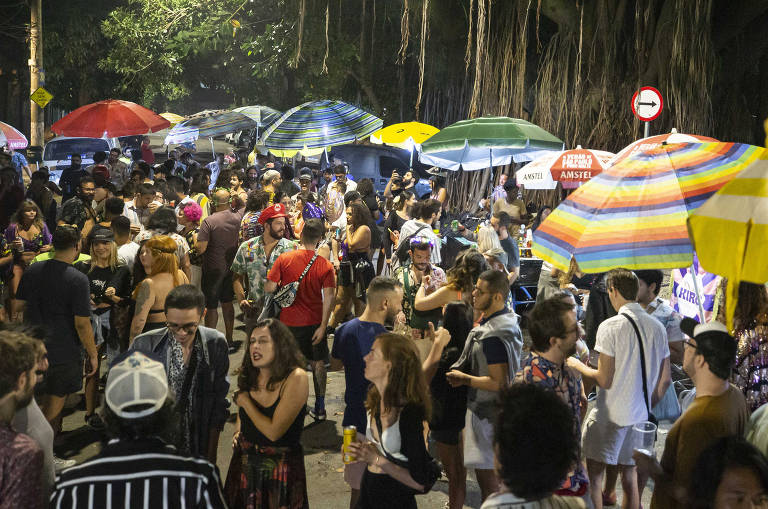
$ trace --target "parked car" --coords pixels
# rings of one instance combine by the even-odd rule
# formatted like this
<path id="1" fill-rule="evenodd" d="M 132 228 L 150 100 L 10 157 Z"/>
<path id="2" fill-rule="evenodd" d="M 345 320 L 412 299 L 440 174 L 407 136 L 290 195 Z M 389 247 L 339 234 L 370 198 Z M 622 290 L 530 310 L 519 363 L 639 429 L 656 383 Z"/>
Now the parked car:
<path id="1" fill-rule="evenodd" d="M 379 193 L 383 193 L 387 183 L 394 170 L 398 170 L 401 176 L 408 170 L 410 161 L 410 152 L 405 150 L 386 146 L 358 145 L 344 145 L 333 147 L 327 158 L 321 157 L 321 168 L 340 162 L 348 166 L 352 180 L 357 181 L 369 177 L 374 183 L 374 189 Z M 429 175 L 426 170 L 430 167 L 419 162 L 416 153 L 414 155 L 411 167 L 418 179 L 416 186 L 416 196 L 420 198 L 430 194 Z"/>
<path id="2" fill-rule="evenodd" d="M 71 158 L 72 154 L 80 154 L 81 158 L 81 163 L 84 168 L 94 163 L 93 158 L 95 152 L 99 151 L 103 151 L 107 153 L 114 147 L 120 148 L 120 144 L 117 138 L 102 138 L 68 137 L 61 136 L 54 138 L 45 144 L 43 152 L 43 165 L 48 167 L 49 170 L 50 180 L 58 184 L 63 169 L 71 165 Z"/>

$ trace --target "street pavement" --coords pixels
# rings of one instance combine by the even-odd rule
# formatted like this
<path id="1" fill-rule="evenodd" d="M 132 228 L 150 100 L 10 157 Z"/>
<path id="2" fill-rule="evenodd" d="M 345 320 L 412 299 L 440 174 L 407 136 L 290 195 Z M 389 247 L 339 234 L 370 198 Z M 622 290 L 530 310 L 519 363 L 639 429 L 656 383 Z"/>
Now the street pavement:
<path id="1" fill-rule="evenodd" d="M 326 404 L 328 417 L 326 421 L 316 423 L 307 415 L 302 441 L 304 447 L 309 503 L 312 508 L 328 509 L 347 508 L 349 501 L 349 490 L 343 479 L 343 464 L 339 453 L 342 441 L 342 419 L 344 407 L 344 372 L 330 372 L 328 376 Z M 63 431 L 56 441 L 56 451 L 59 456 L 76 460 L 80 463 L 97 454 L 104 436 L 85 425 L 84 418 L 85 413 L 80 394 L 70 398 L 63 421 Z M 217 466 L 225 479 L 231 457 L 236 406 L 230 408 L 231 418 L 226 424 L 219 441 Z M 442 508 L 447 500 L 447 481 L 442 477 L 430 493 L 417 497 L 419 508 Z M 245 349 L 242 345 L 237 352 L 230 355 L 230 400 L 236 389 L 236 371 L 242 362 Z M 480 496 L 477 484 L 469 471 L 466 508 L 479 508 Z M 657 447 L 657 458 L 661 454 L 669 425 L 661 425 Z M 644 508 L 650 506 L 652 484 L 645 490 L 642 502 Z M 307 374 L 310 390 L 309 405 L 314 402 L 311 374 Z M 245 333 L 236 328 L 234 340 L 245 341 Z M 219 330 L 223 330 L 223 324 L 220 319 Z M 621 500 L 621 489 L 619 484 L 619 503 Z"/>

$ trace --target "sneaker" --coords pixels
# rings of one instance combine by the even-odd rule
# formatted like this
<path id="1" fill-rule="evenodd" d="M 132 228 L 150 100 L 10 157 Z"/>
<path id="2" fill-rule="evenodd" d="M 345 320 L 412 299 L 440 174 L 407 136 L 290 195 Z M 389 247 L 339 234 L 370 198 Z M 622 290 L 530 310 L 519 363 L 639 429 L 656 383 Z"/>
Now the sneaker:
<path id="1" fill-rule="evenodd" d="M 60 472 L 60 471 L 73 466 L 76 465 L 76 460 L 70 459 L 64 459 L 57 457 L 59 456 L 54 455 L 53 460 L 55 472 Z"/>
<path id="2" fill-rule="evenodd" d="M 308 413 L 313 419 L 316 422 L 324 421 L 328 418 L 325 409 L 318 411 L 317 409 L 310 407 L 307 408 Z"/>
<path id="3" fill-rule="evenodd" d="M 105 425 L 99 414 L 93 412 L 93 414 L 85 416 L 85 421 L 87 425 L 97 431 L 101 431 L 105 429 Z"/>

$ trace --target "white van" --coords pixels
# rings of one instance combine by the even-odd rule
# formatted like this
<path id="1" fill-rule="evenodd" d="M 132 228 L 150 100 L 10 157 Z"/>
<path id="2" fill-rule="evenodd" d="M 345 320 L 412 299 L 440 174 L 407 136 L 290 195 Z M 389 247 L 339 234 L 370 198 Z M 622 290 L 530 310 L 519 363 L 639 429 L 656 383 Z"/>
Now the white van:
<path id="1" fill-rule="evenodd" d="M 93 164 L 93 157 L 95 152 L 99 151 L 103 151 L 108 154 L 112 148 L 120 148 L 120 144 L 117 138 L 103 138 L 69 137 L 60 136 L 52 139 L 45 144 L 42 157 L 43 161 L 43 165 L 48 167 L 50 176 L 50 180 L 58 184 L 63 169 L 71 165 L 71 158 L 72 154 L 80 154 L 82 167 L 84 168 Z"/>

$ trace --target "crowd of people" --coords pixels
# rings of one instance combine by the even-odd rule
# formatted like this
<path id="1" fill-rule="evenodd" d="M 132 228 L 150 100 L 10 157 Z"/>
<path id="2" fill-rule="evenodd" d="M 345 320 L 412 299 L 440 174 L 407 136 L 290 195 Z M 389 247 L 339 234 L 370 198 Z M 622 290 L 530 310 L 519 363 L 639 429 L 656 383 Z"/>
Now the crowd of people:
<path id="1" fill-rule="evenodd" d="M 446 508 L 461 509 L 467 498 L 467 470 L 472 470 L 485 508 L 603 507 L 616 504 L 616 483 L 621 482 L 622 507 L 638 509 L 646 484 L 653 481 L 652 507 L 768 507 L 768 425 L 762 406 L 768 398 L 766 362 L 768 295 L 764 286 L 742 283 L 734 332 L 717 321 L 701 324 L 677 314 L 659 295 L 665 277 L 661 271 L 615 269 L 600 275 L 582 275 L 574 261 L 569 272 L 543 267 L 535 306 L 523 315 L 511 293 L 520 274 L 519 225 L 537 226 L 552 208 L 525 206 L 513 178 L 503 175 L 480 207 L 477 228 L 451 221 L 443 177 L 432 176 L 430 193 L 417 197 L 415 171 L 395 171 L 380 197 L 370 180 L 354 181 L 344 163 L 320 170 L 293 167 L 261 156 L 252 164 L 222 155 L 204 167 L 190 154 L 171 151 L 166 162 L 121 161 L 119 151 L 94 155 L 95 164 L 82 169 L 77 153 L 55 187 L 44 169 L 29 173 L 26 191 L 16 167 L 0 168 L 0 267 L 2 271 L 0 347 L 0 508 L 159 507 L 297 508 L 310 506 L 302 440 L 305 419 L 325 421 L 328 370 L 344 372 L 344 479 L 350 490 L 350 508 L 417 507 L 416 496 L 429 492 L 443 474 L 448 483 Z M 100 453 L 82 464 L 54 455 L 53 445 L 69 395 L 84 391 L 84 425 L 104 435 Z M 678 398 L 671 377 L 675 366 L 681 367 L 695 389 L 669 431 L 660 459 L 642 440 L 637 426 L 655 425 L 661 402 Z M 235 422 L 231 461 L 224 477 L 216 467 L 221 432 L 231 415 Z M 445 249 L 445 228 L 473 244 L 456 254 Z M 235 384 L 230 384 L 230 355 L 244 349 Z M 237 320 L 244 325 L 246 344 L 234 340 Z"/>

